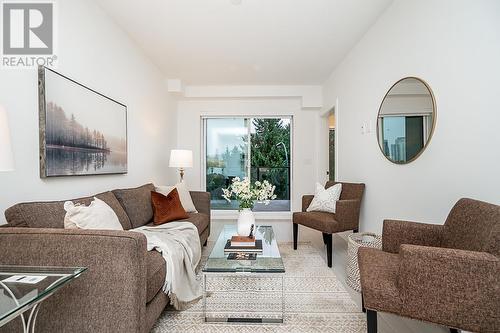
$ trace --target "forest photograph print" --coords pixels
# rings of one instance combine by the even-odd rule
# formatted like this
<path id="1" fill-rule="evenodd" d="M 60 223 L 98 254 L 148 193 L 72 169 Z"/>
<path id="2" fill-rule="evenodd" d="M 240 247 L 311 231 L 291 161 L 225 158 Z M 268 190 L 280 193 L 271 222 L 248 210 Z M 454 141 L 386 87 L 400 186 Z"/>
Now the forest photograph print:
<path id="1" fill-rule="evenodd" d="M 41 177 L 87 175 L 127 173 L 127 123 L 126 106 L 88 88 L 56 72 L 42 67 L 39 71 L 40 117 L 40 171 Z"/>

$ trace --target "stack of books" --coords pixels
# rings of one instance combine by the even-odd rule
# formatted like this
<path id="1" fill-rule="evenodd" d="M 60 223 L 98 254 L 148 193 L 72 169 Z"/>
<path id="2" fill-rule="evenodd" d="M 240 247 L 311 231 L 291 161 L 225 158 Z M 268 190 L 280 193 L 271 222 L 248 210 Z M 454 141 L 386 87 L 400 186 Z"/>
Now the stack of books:
<path id="1" fill-rule="evenodd" d="M 251 237 L 247 236 L 232 236 L 231 239 L 227 240 L 224 250 L 225 253 L 243 252 L 246 253 L 262 253 L 262 240 L 256 240 L 254 236 Z"/>
<path id="2" fill-rule="evenodd" d="M 232 236 L 231 239 L 231 246 L 236 247 L 255 247 L 255 237 L 253 236 Z"/>

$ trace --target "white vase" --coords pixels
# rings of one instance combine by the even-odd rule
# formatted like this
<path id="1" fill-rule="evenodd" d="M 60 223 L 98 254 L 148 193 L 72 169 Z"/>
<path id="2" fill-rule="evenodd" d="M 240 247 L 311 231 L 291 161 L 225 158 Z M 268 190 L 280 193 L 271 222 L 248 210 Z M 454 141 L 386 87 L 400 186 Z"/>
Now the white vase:
<path id="1" fill-rule="evenodd" d="M 250 208 L 243 208 L 239 213 L 238 219 L 237 222 L 237 229 L 238 235 L 243 236 L 247 236 L 250 234 L 251 226 L 255 224 L 255 220 L 254 215 Z"/>

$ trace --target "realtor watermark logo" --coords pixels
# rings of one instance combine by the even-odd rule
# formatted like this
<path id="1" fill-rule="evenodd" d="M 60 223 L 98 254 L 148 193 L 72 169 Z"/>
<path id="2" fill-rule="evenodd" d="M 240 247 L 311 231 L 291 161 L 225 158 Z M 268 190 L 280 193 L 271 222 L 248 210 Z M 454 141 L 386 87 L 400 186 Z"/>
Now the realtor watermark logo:
<path id="1" fill-rule="evenodd" d="M 39 2 L 6 1 L 1 3 L 2 31 L 2 43 L 1 66 L 4 68 L 29 68 L 41 66 L 55 67 L 57 58 L 55 54 L 55 19 L 54 2 L 43 1 Z"/>

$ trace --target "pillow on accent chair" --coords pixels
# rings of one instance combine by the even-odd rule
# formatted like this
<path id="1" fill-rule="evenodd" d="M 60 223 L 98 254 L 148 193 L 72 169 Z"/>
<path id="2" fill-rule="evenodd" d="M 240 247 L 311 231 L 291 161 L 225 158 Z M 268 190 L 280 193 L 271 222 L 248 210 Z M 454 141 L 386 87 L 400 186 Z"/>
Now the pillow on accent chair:
<path id="1" fill-rule="evenodd" d="M 340 198 L 342 187 L 342 183 L 335 184 L 327 189 L 322 185 L 316 182 L 316 188 L 314 197 L 306 211 L 308 212 L 315 211 L 334 213 L 336 212 L 336 203 Z"/>
<path id="2" fill-rule="evenodd" d="M 197 213 L 197 211 L 192 200 L 190 193 L 187 187 L 184 182 L 180 182 L 173 186 L 157 186 L 155 190 L 160 193 L 166 196 L 174 189 L 177 189 L 178 194 L 182 205 L 185 211 L 189 213 Z"/>
<path id="3" fill-rule="evenodd" d="M 154 215 L 153 220 L 153 224 L 158 225 L 169 222 L 188 218 L 189 217 L 183 207 L 180 200 L 178 192 L 176 188 L 175 188 L 166 195 L 166 196 L 161 193 L 157 192 L 151 192 L 151 196 L 153 208 Z"/>
<path id="4" fill-rule="evenodd" d="M 64 209 L 66 213 L 64 220 L 64 228 L 69 229 L 90 229 L 113 230 L 124 230 L 114 210 L 107 204 L 103 201 L 95 197 L 94 200 L 87 206 L 80 204 L 75 204 L 71 201 L 66 201 L 64 204 Z"/>

